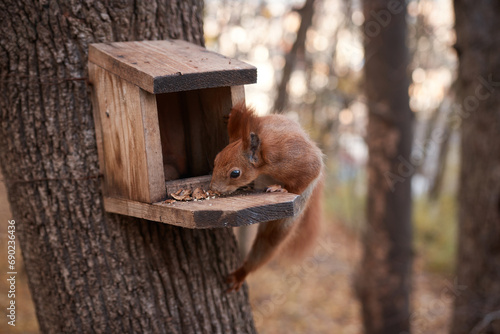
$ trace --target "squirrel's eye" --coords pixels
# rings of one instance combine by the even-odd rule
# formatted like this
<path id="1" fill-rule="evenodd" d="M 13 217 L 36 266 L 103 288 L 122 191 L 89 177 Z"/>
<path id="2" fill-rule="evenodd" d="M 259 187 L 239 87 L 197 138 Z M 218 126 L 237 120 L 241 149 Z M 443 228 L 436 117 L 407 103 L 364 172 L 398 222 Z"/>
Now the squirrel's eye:
<path id="1" fill-rule="evenodd" d="M 230 177 L 233 178 L 237 178 L 239 177 L 241 173 L 240 170 L 234 170 L 230 173 Z"/>

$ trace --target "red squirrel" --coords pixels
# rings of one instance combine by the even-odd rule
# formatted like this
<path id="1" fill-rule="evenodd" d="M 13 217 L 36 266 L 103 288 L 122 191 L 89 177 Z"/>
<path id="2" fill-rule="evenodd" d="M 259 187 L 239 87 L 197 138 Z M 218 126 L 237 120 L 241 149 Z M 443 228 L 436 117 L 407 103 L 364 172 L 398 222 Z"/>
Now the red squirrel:
<path id="1" fill-rule="evenodd" d="M 289 192 L 301 195 L 298 214 L 293 217 L 260 223 L 257 234 L 252 247 L 242 266 L 230 274 L 227 280 L 230 286 L 228 291 L 238 290 L 242 285 L 247 275 L 265 264 L 285 241 L 292 246 L 286 249 L 287 255 L 299 255 L 313 243 L 318 232 L 321 209 L 323 178 L 323 155 L 321 151 L 297 123 L 282 115 L 271 115 L 260 117 L 254 114 L 254 110 L 243 105 L 232 108 L 228 122 L 229 144 L 216 156 L 210 188 L 222 194 L 228 194 L 251 183 L 261 176 L 269 177 Z"/>

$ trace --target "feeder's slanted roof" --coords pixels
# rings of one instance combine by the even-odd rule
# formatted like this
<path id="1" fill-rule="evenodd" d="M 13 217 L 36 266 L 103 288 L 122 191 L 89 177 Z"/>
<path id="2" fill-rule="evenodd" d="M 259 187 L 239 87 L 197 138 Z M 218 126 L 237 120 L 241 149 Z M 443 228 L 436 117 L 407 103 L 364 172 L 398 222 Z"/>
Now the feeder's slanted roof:
<path id="1" fill-rule="evenodd" d="M 155 41 L 122 42 L 91 44 L 89 50 L 89 61 L 107 70 L 153 94 L 165 93 L 216 87 L 233 86 L 255 83 L 257 74 L 256 68 L 240 61 L 222 56 L 197 45 L 182 40 L 162 40 Z"/>

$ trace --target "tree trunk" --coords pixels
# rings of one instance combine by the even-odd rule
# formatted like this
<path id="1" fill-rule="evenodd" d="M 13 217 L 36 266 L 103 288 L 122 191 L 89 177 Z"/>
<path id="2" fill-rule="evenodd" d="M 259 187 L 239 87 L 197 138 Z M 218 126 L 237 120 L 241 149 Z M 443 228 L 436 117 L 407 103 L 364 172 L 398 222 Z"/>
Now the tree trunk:
<path id="1" fill-rule="evenodd" d="M 357 276 L 357 289 L 362 305 L 363 320 L 366 333 L 394 333 L 409 332 L 409 297 L 411 278 L 412 250 L 411 213 L 411 176 L 415 169 L 410 161 L 413 132 L 412 128 L 413 116 L 409 108 L 407 67 L 408 63 L 408 51 L 405 43 L 406 35 L 406 2 L 389 0 L 377 1 L 364 0 L 365 25 L 365 89 L 369 111 L 369 119 L 367 133 L 367 141 L 369 153 L 368 173 L 367 224 L 363 242 L 364 253 Z"/>
<path id="2" fill-rule="evenodd" d="M 498 313 L 500 309 L 500 106 L 500 35 L 498 29 L 500 18 L 500 6 L 498 2 L 485 1 L 455 0 L 455 7 L 457 43 L 456 48 L 459 59 L 458 80 L 458 99 L 462 107 L 458 114 L 461 119 L 461 167 L 459 183 L 459 237 L 456 275 L 459 288 L 456 293 L 451 333 L 500 333 L 500 317 Z M 490 315 L 497 313 L 496 318 Z"/>
<path id="3" fill-rule="evenodd" d="M 226 294 L 225 276 L 240 263 L 236 243 L 231 229 L 203 230 L 188 230 L 159 223 L 106 214 L 103 210 L 95 136 L 89 92 L 86 80 L 88 43 L 133 40 L 179 38 L 203 45 L 202 0 L 179 1 L 116 1 L 110 3 L 89 0 L 40 2 L 4 1 L 0 3 L 0 164 L 5 178 L 12 210 L 17 224 L 16 232 L 23 249 L 24 259 L 41 331 L 45 333 L 242 333 L 255 332 L 246 288 L 238 293 Z"/>

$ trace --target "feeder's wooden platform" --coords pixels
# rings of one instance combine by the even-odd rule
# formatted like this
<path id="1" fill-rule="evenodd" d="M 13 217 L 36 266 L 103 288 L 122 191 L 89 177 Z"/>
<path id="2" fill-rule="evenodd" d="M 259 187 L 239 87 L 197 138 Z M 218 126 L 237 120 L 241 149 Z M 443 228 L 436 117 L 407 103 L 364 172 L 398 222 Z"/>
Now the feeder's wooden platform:
<path id="1" fill-rule="evenodd" d="M 175 92 L 208 88 L 234 86 L 255 83 L 257 78 L 257 71 L 255 67 L 234 59 L 228 58 L 199 46 L 180 40 L 160 40 L 155 41 L 120 42 L 92 44 L 89 47 L 89 61 L 153 94 Z"/>
<path id="2" fill-rule="evenodd" d="M 206 200 L 183 202 L 178 201 L 172 204 L 168 204 L 161 202 L 151 204 L 117 198 L 105 197 L 104 202 L 106 211 L 188 228 L 208 228 L 233 227 L 274 220 L 293 216 L 297 213 L 300 196 L 292 193 L 275 193 L 252 192 Z M 166 182 L 167 193 L 171 193 L 181 188 L 186 189 L 194 189 L 198 187 L 208 189 L 210 176 Z"/>

